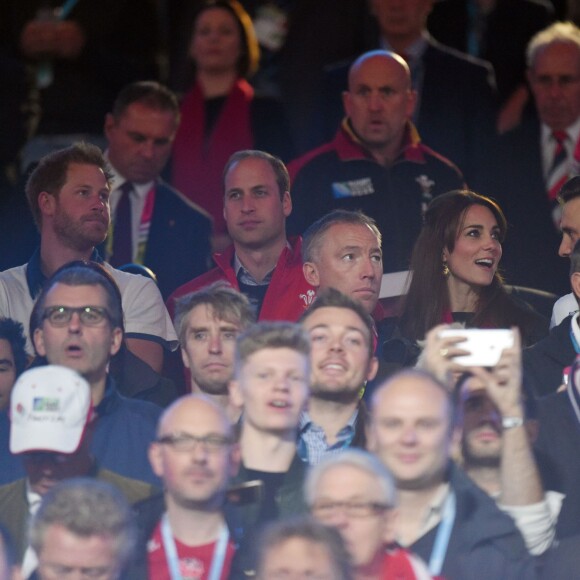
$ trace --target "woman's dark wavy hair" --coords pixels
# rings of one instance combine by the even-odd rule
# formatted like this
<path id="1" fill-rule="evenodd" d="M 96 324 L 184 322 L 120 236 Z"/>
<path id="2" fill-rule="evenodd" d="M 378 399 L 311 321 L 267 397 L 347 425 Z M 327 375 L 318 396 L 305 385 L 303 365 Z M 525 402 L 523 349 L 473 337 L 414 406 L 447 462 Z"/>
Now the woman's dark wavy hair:
<path id="1" fill-rule="evenodd" d="M 475 205 L 479 205 L 488 208 L 496 219 L 500 232 L 500 242 L 504 240 L 507 228 L 506 218 L 497 203 L 491 199 L 469 190 L 453 190 L 434 198 L 427 209 L 422 230 L 415 244 L 412 255 L 410 268 L 413 274 L 408 293 L 404 300 L 400 321 L 401 331 L 405 337 L 415 340 L 423 339 L 427 331 L 442 322 L 443 313 L 450 308 L 447 280 L 443 273 L 443 252 L 446 247 L 450 253 L 454 249 L 458 233 L 462 228 L 468 209 Z M 501 275 L 497 271 L 491 284 L 481 289 L 477 310 L 471 323 L 472 326 L 503 326 L 510 300 L 505 291 Z"/>
<path id="2" fill-rule="evenodd" d="M 200 15 L 204 12 L 211 9 L 218 8 L 225 10 L 233 16 L 238 26 L 241 40 L 241 54 L 237 66 L 238 74 L 244 78 L 248 78 L 255 74 L 259 66 L 260 52 L 259 46 L 251 18 L 242 5 L 236 0 L 205 0 L 196 10 L 192 21 L 190 41 L 193 37 L 195 26 Z"/>

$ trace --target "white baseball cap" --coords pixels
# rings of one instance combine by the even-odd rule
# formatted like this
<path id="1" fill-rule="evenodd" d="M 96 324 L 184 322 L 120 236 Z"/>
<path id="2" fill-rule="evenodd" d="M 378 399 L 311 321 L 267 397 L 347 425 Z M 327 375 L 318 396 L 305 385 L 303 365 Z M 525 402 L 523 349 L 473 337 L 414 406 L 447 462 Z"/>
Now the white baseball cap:
<path id="1" fill-rule="evenodd" d="M 31 369 L 23 373 L 15 383 L 11 396 L 11 410 L 10 451 L 14 454 L 32 451 L 44 451 L 68 454 L 75 452 L 80 445 L 86 426 L 92 418 L 92 408 L 90 387 L 86 380 L 73 370 L 62 366 L 49 365 Z"/>

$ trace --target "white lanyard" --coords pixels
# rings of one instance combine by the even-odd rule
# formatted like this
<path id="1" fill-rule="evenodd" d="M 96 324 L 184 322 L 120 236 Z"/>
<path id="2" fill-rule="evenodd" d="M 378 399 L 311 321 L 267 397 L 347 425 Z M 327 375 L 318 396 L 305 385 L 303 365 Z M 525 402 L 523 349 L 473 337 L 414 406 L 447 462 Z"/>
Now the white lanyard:
<path id="1" fill-rule="evenodd" d="M 456 498 L 454 492 L 450 489 L 442 511 L 442 519 L 439 526 L 434 543 L 429 561 L 429 571 L 432 576 L 440 576 L 447 551 L 451 532 L 453 527 L 456 514 Z"/>
<path id="2" fill-rule="evenodd" d="M 161 520 L 161 535 L 171 580 L 182 580 L 177 551 L 170 525 L 167 513 L 164 513 Z M 212 561 L 208 576 L 208 580 L 220 580 L 225 560 L 229 538 L 229 531 L 227 526 L 224 522 L 215 546 Z"/>

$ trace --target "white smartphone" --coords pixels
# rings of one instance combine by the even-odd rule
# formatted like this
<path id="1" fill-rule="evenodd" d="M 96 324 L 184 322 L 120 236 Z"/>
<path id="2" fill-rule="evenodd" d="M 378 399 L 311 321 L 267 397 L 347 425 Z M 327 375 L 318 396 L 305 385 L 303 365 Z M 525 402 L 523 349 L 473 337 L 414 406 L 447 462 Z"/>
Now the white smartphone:
<path id="1" fill-rule="evenodd" d="M 506 348 L 512 347 L 514 343 L 513 333 L 511 329 L 445 329 L 440 332 L 440 337 L 462 337 L 467 340 L 457 344 L 457 348 L 469 351 L 468 355 L 457 356 L 453 358 L 455 363 L 465 366 L 470 366 L 493 367 L 498 363 L 501 356 L 502 351 Z"/>

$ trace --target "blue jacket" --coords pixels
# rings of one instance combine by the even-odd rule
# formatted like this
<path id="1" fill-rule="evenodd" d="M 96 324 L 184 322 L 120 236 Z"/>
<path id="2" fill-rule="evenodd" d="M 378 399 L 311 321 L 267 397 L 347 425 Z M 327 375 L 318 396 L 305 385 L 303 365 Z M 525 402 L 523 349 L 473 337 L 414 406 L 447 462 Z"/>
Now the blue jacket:
<path id="1" fill-rule="evenodd" d="M 161 482 L 153 473 L 148 458 L 147 452 L 149 444 L 155 439 L 158 420 L 162 412 L 161 408 L 150 402 L 127 398 L 119 393 L 113 379 L 109 378 L 104 397 L 95 410 L 97 414 L 96 424 L 92 439 L 91 450 L 100 466 L 115 472 L 123 476 L 143 481 L 161 488 Z"/>
<path id="2" fill-rule="evenodd" d="M 526 580 L 536 578 L 535 561 L 528 553 L 523 540 L 512 519 L 499 510 L 492 498 L 479 488 L 455 464 L 451 463 L 449 477 L 450 488 L 456 493 L 456 515 L 442 569 L 441 576 L 448 580 L 488 580 L 492 579 L 513 580 Z M 429 561 L 438 525 L 411 546 L 411 550 L 422 558 L 425 562 Z"/>

